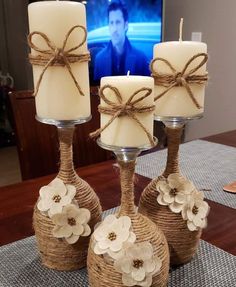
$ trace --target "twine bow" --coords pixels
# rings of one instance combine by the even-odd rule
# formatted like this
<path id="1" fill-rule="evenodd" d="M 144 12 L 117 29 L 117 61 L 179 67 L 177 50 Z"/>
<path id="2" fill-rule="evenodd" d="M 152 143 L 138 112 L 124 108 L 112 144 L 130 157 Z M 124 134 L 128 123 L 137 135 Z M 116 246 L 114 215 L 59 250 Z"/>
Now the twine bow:
<path id="1" fill-rule="evenodd" d="M 148 97 L 152 93 L 152 89 L 148 88 L 142 88 L 134 92 L 125 103 L 122 100 L 122 96 L 117 88 L 110 85 L 104 85 L 100 90 L 99 95 L 101 98 L 108 106 L 103 106 L 99 105 L 97 110 L 101 113 L 106 114 L 112 116 L 110 120 L 102 127 L 94 132 L 90 133 L 90 138 L 97 138 L 101 133 L 103 131 L 117 118 L 123 116 L 127 116 L 133 119 L 143 130 L 146 134 L 152 146 L 156 146 L 155 145 L 152 135 L 150 133 L 134 114 L 139 113 L 145 113 L 154 111 L 156 105 L 144 106 L 137 106 L 142 100 Z M 104 92 L 105 89 L 109 89 L 113 91 L 117 99 L 118 103 L 110 101 L 105 95 Z M 137 99 L 134 99 L 136 95 L 143 91 L 146 92 L 143 96 Z"/>
<path id="2" fill-rule="evenodd" d="M 154 98 L 155 102 L 162 97 L 175 86 L 182 86 L 186 89 L 188 94 L 195 105 L 199 110 L 201 107 L 197 101 L 190 87 L 190 84 L 197 84 L 201 85 L 206 83 L 208 80 L 208 72 L 202 75 L 198 75 L 194 74 L 196 71 L 206 63 L 208 59 L 208 55 L 205 53 L 199 53 L 190 58 L 186 64 L 181 72 L 176 71 L 169 61 L 163 58 L 158 57 L 152 60 L 150 67 L 152 72 L 152 76 L 154 77 L 156 85 L 163 86 L 168 88 Z M 159 61 L 164 62 L 171 70 L 173 74 L 159 74 L 154 68 L 154 64 Z M 188 72 L 186 72 L 188 68 L 196 59 L 202 57 L 203 57 L 202 61 L 195 67 Z"/>
<path id="3" fill-rule="evenodd" d="M 69 72 L 80 94 L 84 97 L 84 94 L 79 85 L 74 75 L 73 75 L 70 63 L 81 62 L 90 60 L 90 56 L 89 52 L 82 53 L 78 54 L 71 53 L 80 47 L 85 43 L 87 35 L 86 29 L 83 26 L 77 25 L 71 28 L 66 35 L 63 43 L 62 48 L 58 48 L 44 33 L 36 31 L 33 32 L 28 35 L 28 44 L 30 48 L 42 54 L 35 56 L 31 54 L 29 56 L 30 61 L 32 65 L 37 65 L 44 66 L 43 70 L 39 77 L 35 90 L 34 95 L 36 96 L 38 92 L 43 76 L 49 66 L 65 66 Z M 78 28 L 82 29 L 84 33 L 82 41 L 78 45 L 67 50 L 66 49 L 67 42 L 72 32 Z M 42 49 L 33 43 L 33 35 L 37 35 L 43 38 L 49 49 Z"/>

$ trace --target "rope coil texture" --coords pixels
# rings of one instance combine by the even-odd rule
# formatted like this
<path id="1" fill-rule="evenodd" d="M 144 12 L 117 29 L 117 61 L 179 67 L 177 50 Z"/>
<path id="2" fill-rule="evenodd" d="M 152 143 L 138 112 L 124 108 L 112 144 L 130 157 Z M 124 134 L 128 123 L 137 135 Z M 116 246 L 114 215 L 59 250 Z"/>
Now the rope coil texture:
<path id="1" fill-rule="evenodd" d="M 173 213 L 168 206 L 162 206 L 157 203 L 158 192 L 156 188 L 157 182 L 163 178 L 167 178 L 169 174 L 175 173 L 179 173 L 178 155 L 179 147 L 182 131 L 182 127 L 178 128 L 170 128 L 166 127 L 166 132 L 168 140 L 168 153 L 166 167 L 162 175 L 152 180 L 144 190 L 140 199 L 138 211 L 149 218 L 161 228 L 165 235 L 169 245 L 170 253 L 170 265 L 176 265 L 185 264 L 191 260 L 196 252 L 201 234 L 201 230 L 195 231 L 193 232 L 189 230 L 186 223 L 180 214 Z"/>
<path id="2" fill-rule="evenodd" d="M 40 213 L 36 206 L 35 207 L 33 217 L 33 224 L 37 241 L 38 248 L 41 256 L 42 263 L 49 268 L 59 270 L 69 271 L 79 269 L 86 266 L 87 253 L 90 236 L 86 237 L 80 237 L 76 243 L 71 245 L 60 239 L 54 238 L 52 235 L 52 230 L 54 226 L 50 218 L 45 216 Z M 87 208 L 91 213 L 91 219 L 88 223 L 93 233 L 94 226 L 100 221 L 102 212 L 99 200 L 93 189 L 82 179 L 78 176 L 74 169 L 73 162 L 73 158 L 72 143 L 74 128 L 63 129 L 58 129 L 60 144 L 60 158 L 61 156 L 60 170 L 57 177 L 61 179 L 66 184 L 73 184 L 76 188 L 76 193 L 75 198 L 81 208 Z"/>
<path id="3" fill-rule="evenodd" d="M 153 280 L 152 287 L 166 287 L 167 285 L 169 268 L 169 255 L 168 244 L 162 231 L 151 221 L 146 217 L 137 212 L 134 203 L 134 179 L 135 161 L 126 162 L 118 161 L 120 172 L 121 190 L 122 192 L 120 209 L 117 215 L 118 217 L 126 215 L 130 217 L 132 222 L 132 230 L 136 235 L 136 243 L 148 241 L 153 245 L 154 251 L 154 256 L 158 256 L 162 261 L 162 266 L 160 272 L 153 276 Z M 88 269 L 89 281 L 91 287 L 123 287 L 121 276 L 121 274 L 116 271 L 113 266 L 113 262 L 111 262 L 102 256 L 96 255 L 92 249 L 93 239 L 91 238 L 89 247 L 87 264 Z"/>

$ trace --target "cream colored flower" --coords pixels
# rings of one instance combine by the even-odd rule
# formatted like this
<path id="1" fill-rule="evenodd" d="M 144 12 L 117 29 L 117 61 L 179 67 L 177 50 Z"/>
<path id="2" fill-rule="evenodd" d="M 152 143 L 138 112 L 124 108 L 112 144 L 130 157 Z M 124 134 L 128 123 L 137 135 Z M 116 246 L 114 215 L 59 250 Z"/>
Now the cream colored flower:
<path id="1" fill-rule="evenodd" d="M 114 259 L 119 258 L 123 253 L 122 249 L 125 243 L 129 242 L 133 243 L 136 239 L 136 235 L 131 231 L 131 219 L 127 216 L 122 216 L 118 218 L 114 215 L 108 215 L 104 220 L 95 230 L 93 234 L 94 242 L 93 249 L 96 255 L 106 254 L 106 253 Z"/>
<path id="2" fill-rule="evenodd" d="M 169 175 L 167 179 L 162 180 L 158 181 L 156 187 L 159 193 L 158 198 L 157 196 L 157 201 L 160 205 L 169 206 L 170 210 L 175 213 L 179 213 L 182 209 L 187 200 L 187 195 L 188 195 L 194 190 L 194 186 L 191 181 L 189 181 L 183 177 L 176 173 L 174 173 Z"/>
<path id="3" fill-rule="evenodd" d="M 198 230 L 206 227 L 207 223 L 207 218 L 206 218 L 209 212 L 209 207 L 208 203 L 204 201 L 204 196 L 202 192 L 195 190 L 189 197 L 188 201 L 185 205 L 182 211 L 182 216 L 184 220 L 187 220 L 187 225 L 189 230 L 192 231 Z"/>
<path id="4" fill-rule="evenodd" d="M 49 185 L 45 186 L 42 187 L 39 192 L 40 194 L 39 200 L 37 204 L 37 208 L 43 213 L 44 213 L 50 217 L 55 214 L 60 213 L 62 212 L 62 208 L 67 205 L 71 203 L 76 193 L 76 189 L 74 185 L 64 184 L 64 183 L 61 179 L 57 178 L 55 178 Z"/>
<path id="5" fill-rule="evenodd" d="M 134 244 L 129 244 L 125 250 L 125 255 L 115 261 L 114 267 L 118 272 L 122 273 L 122 283 L 126 286 L 140 286 L 147 287 L 151 286 L 152 282 L 152 276 L 156 274 L 160 271 L 162 264 L 161 260 L 157 257 L 154 257 L 153 253 L 153 249 L 152 245 L 148 242 L 144 242 L 140 243 Z"/>
<path id="6" fill-rule="evenodd" d="M 79 237 L 82 236 L 89 236 L 91 232 L 91 230 L 88 224 L 87 224 L 90 219 L 90 212 L 89 210 L 84 208 L 80 208 L 74 204 L 70 204 L 64 207 L 63 208 L 62 213 L 59 213 L 52 216 L 52 221 L 55 225 L 52 232 L 54 237 L 59 238 L 65 238 L 65 239 L 69 244 L 73 244 L 78 241 Z"/>

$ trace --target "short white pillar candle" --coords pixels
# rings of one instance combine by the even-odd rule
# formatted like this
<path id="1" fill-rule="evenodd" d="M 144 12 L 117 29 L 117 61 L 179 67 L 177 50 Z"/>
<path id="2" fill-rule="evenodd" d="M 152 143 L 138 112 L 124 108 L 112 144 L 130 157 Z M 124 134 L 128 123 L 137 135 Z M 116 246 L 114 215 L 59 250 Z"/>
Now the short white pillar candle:
<path id="1" fill-rule="evenodd" d="M 145 132 L 135 120 L 126 115 L 116 118 L 101 134 L 101 141 L 106 144 L 115 146 L 124 147 L 139 147 L 145 145 L 150 144 L 147 134 Z M 135 107 L 150 106 L 154 106 L 154 80 L 152 77 L 136 76 L 132 76 L 129 75 L 125 76 L 119 76 L 103 77 L 101 80 L 101 88 L 106 85 L 109 85 L 118 89 L 121 95 L 122 99 L 122 103 L 126 103 L 133 93 L 140 89 L 145 88 L 151 89 L 151 94 L 141 101 L 135 105 Z M 153 137 L 153 123 L 154 111 L 150 112 L 142 113 L 135 113 L 135 115 L 142 124 Z M 106 98 L 115 103 L 118 103 L 117 98 L 112 90 L 108 88 L 104 89 L 104 94 Z M 111 119 L 111 115 L 101 113 L 101 127 L 105 126 L 107 122 Z M 148 92 L 142 91 L 137 95 L 135 96 L 134 100 L 140 98 Z M 108 106 L 102 99 L 101 101 L 101 106 Z"/>

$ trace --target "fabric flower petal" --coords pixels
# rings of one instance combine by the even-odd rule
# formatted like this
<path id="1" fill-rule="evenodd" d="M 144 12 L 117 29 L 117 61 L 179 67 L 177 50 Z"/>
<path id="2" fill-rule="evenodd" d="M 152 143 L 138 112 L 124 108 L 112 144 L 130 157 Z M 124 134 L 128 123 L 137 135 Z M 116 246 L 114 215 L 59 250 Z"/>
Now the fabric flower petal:
<path id="1" fill-rule="evenodd" d="M 80 235 L 83 236 L 89 236 L 91 233 L 91 229 L 89 225 L 88 224 L 84 224 L 86 225 L 83 225 L 84 229 L 84 232 Z"/>
<path id="2" fill-rule="evenodd" d="M 145 272 L 144 268 L 139 268 L 137 269 L 132 271 L 132 275 L 133 279 L 139 282 L 139 281 L 143 281 L 145 277 Z"/>
<path id="3" fill-rule="evenodd" d="M 197 228 L 193 223 L 193 222 L 188 220 L 187 223 L 188 229 L 191 231 L 196 231 L 197 229 Z"/>
<path id="4" fill-rule="evenodd" d="M 71 235 L 70 237 L 65 238 L 65 239 L 69 244 L 73 244 L 77 242 L 78 241 L 80 236 L 75 235 Z"/>
<path id="5" fill-rule="evenodd" d="M 174 202 L 170 204 L 169 207 L 172 212 L 177 213 L 181 212 L 183 207 L 183 205 L 176 202 Z"/>

